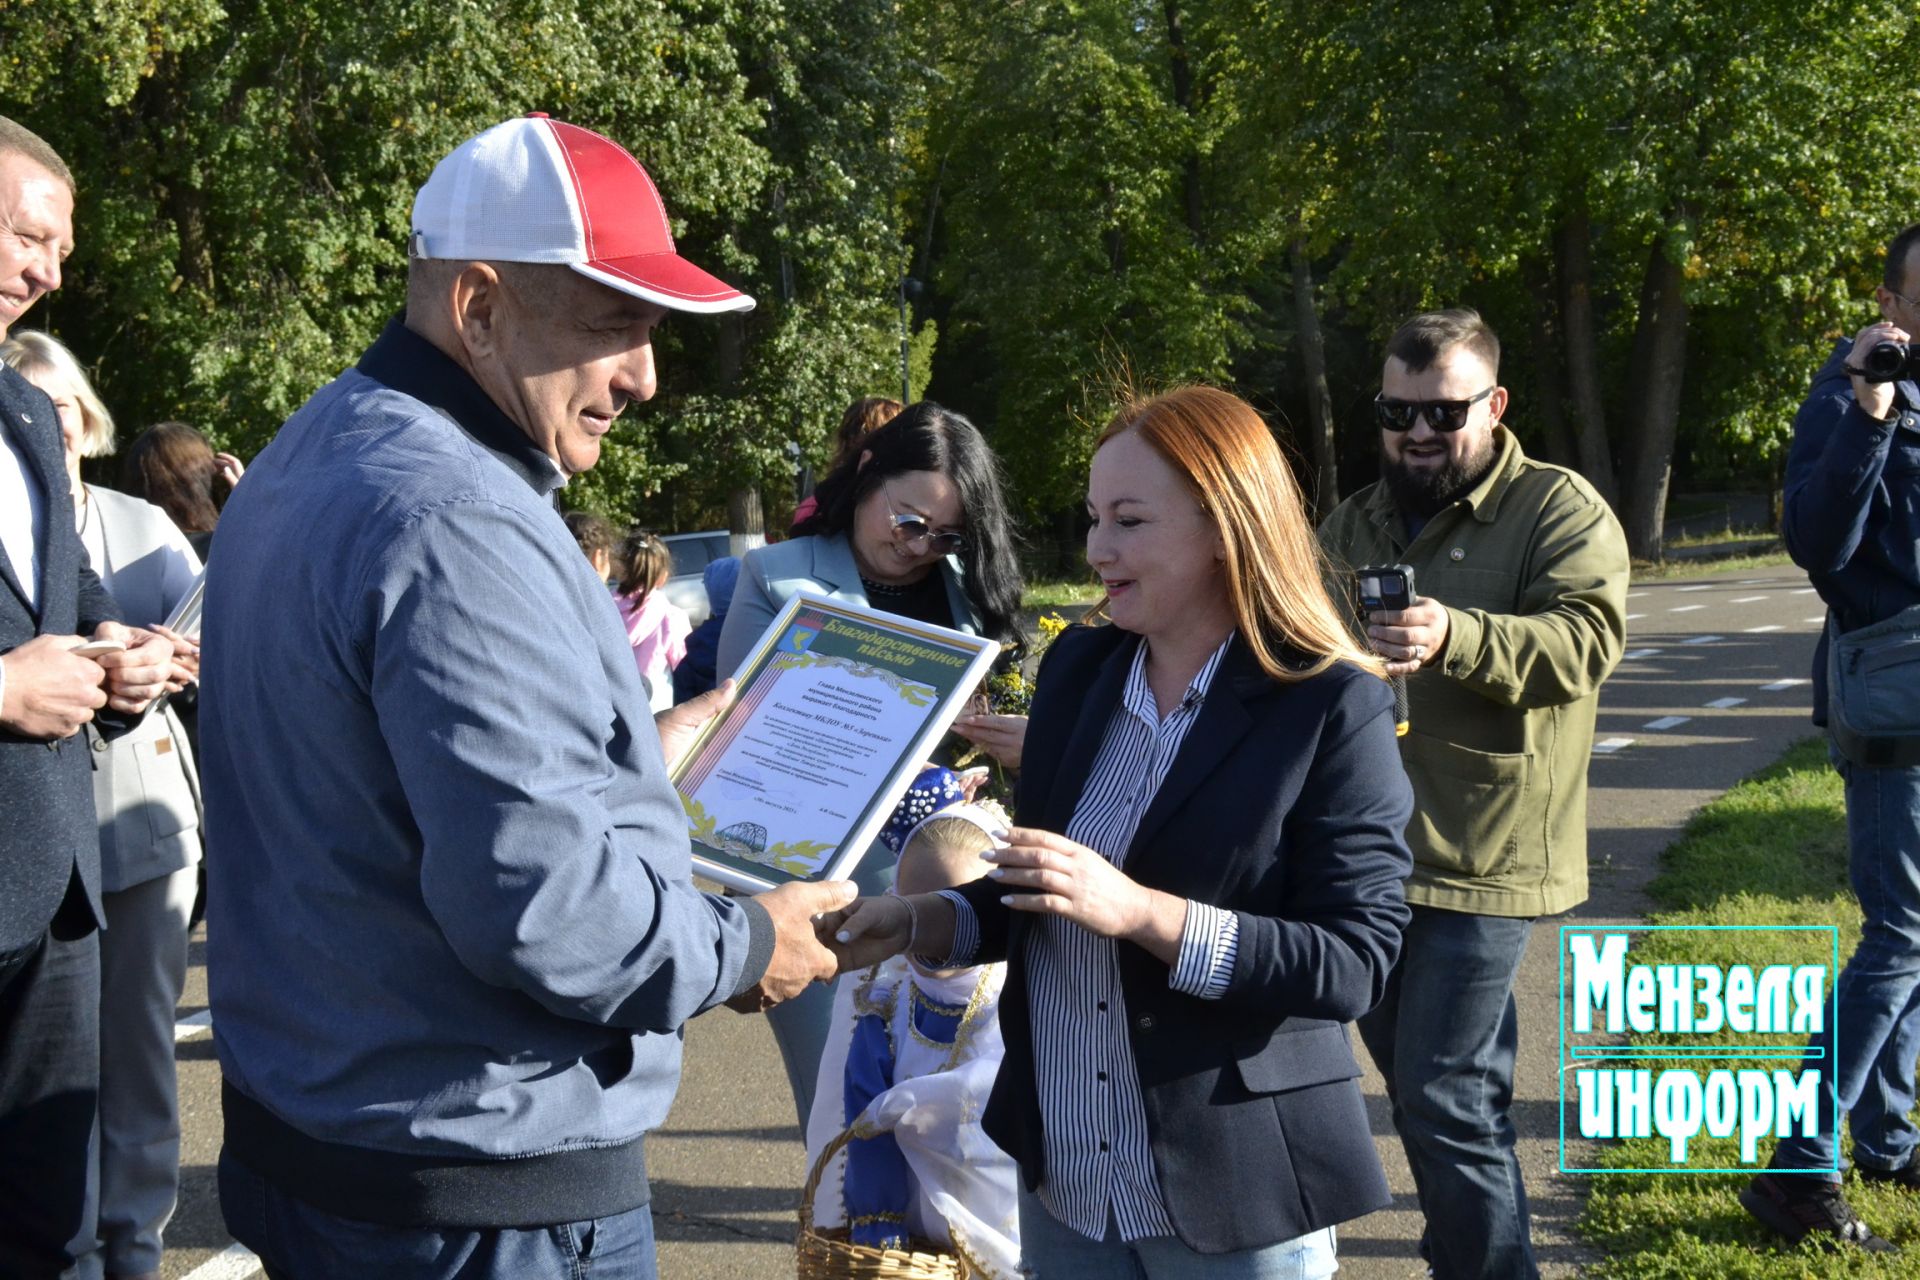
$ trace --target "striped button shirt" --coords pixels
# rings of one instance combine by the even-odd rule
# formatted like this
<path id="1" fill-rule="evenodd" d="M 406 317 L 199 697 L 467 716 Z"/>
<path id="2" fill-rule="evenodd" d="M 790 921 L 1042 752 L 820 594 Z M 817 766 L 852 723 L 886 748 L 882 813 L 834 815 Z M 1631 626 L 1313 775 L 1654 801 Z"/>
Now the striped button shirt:
<path id="1" fill-rule="evenodd" d="M 1125 1241 L 1174 1234 L 1155 1177 L 1143 1101 L 1128 1036 L 1116 943 L 1054 916 L 1038 916 L 1027 933 L 1024 953 L 1040 1104 L 1045 1123 L 1046 1171 L 1039 1195 L 1054 1217 L 1089 1239 L 1104 1239 L 1110 1217 Z M 1142 641 L 1065 835 L 1102 855 L 1122 870 L 1135 833 L 1191 729 L 1232 638 L 1227 639 L 1196 675 L 1178 706 L 1162 719 L 1146 678 L 1147 645 Z M 1190 900 L 1177 961 L 1170 974 L 1171 988 L 1201 998 L 1219 998 L 1233 970 L 1239 920 L 1233 913 Z M 948 894 L 957 911 L 954 964 L 969 963 L 978 944 L 978 922 L 964 899 Z"/>

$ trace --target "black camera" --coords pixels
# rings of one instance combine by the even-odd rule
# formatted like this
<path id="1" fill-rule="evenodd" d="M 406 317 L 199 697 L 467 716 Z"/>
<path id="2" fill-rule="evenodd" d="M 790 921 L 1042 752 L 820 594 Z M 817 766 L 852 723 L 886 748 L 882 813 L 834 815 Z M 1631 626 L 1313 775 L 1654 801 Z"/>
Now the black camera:
<path id="1" fill-rule="evenodd" d="M 1363 630 L 1367 621 L 1366 614 L 1384 610 L 1405 610 L 1417 602 L 1413 567 L 1404 564 L 1362 568 L 1354 571 L 1362 615 L 1360 620 Z M 1410 729 L 1410 711 L 1405 676 L 1394 675 L 1390 679 L 1394 703 L 1394 719 L 1396 736 L 1404 736 Z"/>
<path id="2" fill-rule="evenodd" d="M 1891 341 L 1881 341 L 1868 348 L 1857 369 L 1849 368 L 1868 383 L 1888 383 L 1920 377 L 1920 349 L 1913 344 Z"/>
<path id="3" fill-rule="evenodd" d="M 1389 566 L 1361 568 L 1355 571 L 1361 605 L 1365 612 L 1409 609 L 1417 600 L 1413 567 L 1403 564 Z"/>

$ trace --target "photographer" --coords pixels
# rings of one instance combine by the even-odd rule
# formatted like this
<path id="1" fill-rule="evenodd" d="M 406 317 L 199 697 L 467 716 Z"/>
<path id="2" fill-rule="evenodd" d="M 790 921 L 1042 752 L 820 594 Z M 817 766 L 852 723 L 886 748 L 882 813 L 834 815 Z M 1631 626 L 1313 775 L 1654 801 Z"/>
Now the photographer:
<path id="1" fill-rule="evenodd" d="M 1896 619 L 1898 628 L 1875 646 L 1875 713 L 1888 734 L 1920 735 L 1920 646 L 1898 640 L 1920 626 L 1920 368 L 1907 345 L 1920 324 L 1920 223 L 1901 232 L 1889 246 L 1882 285 L 1874 291 L 1882 318 L 1836 346 L 1796 418 L 1786 477 L 1784 531 L 1787 547 L 1828 606 L 1828 627 L 1816 652 L 1813 671 L 1815 723 L 1839 729 L 1829 678 L 1829 649 L 1851 647 L 1865 630 Z M 1889 739 L 1863 743 L 1836 731 L 1832 757 L 1846 784 L 1851 882 L 1865 916 L 1861 942 L 1836 983 L 1837 1017 L 1813 1041 L 1833 1064 L 1814 1137 L 1789 1137 L 1774 1152 L 1774 1170 L 1835 1170 L 1838 1112 L 1848 1113 L 1854 1140 L 1853 1161 L 1861 1181 L 1920 1191 L 1913 1155 L 1920 1133 L 1909 1114 L 1915 1102 L 1914 1060 L 1920 1041 L 1920 909 L 1920 761 Z M 1892 1249 L 1852 1213 L 1836 1179 L 1760 1174 L 1740 1197 L 1751 1214 L 1791 1242 L 1814 1234 L 1878 1253 Z"/>

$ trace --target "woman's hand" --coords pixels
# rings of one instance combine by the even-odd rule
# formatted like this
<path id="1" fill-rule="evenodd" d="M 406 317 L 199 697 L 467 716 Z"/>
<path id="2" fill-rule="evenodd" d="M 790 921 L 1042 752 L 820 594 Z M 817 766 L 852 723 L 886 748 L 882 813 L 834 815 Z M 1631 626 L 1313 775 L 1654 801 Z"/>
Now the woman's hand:
<path id="1" fill-rule="evenodd" d="M 1028 722 L 1028 717 L 971 712 L 956 719 L 953 727 L 956 732 L 992 755 L 1004 768 L 1019 769 Z"/>
<path id="2" fill-rule="evenodd" d="M 200 673 L 201 653 L 197 637 L 188 637 L 175 632 L 164 626 L 156 624 L 149 629 L 172 642 L 174 650 L 171 670 L 167 683 L 166 691 L 170 694 L 180 693 L 187 685 L 197 681 Z"/>
<path id="3" fill-rule="evenodd" d="M 901 898 L 891 894 L 858 899 L 848 907 L 816 918 L 815 926 L 825 944 L 838 955 L 841 973 L 861 969 L 904 952 L 911 943 L 914 914 Z"/>
<path id="4" fill-rule="evenodd" d="M 216 453 L 214 456 L 217 475 L 231 488 L 237 485 L 244 474 L 245 466 L 238 457 L 229 453 Z"/>
<path id="5" fill-rule="evenodd" d="M 980 855 L 997 866 L 986 874 L 1005 888 L 1027 891 L 1009 894 L 1004 900 L 1013 909 L 1058 915 L 1102 937 L 1124 938 L 1139 928 L 1145 917 L 1149 892 L 1095 851 L 1059 835 L 1037 829 L 1014 828 L 1009 831 L 1006 845 Z"/>

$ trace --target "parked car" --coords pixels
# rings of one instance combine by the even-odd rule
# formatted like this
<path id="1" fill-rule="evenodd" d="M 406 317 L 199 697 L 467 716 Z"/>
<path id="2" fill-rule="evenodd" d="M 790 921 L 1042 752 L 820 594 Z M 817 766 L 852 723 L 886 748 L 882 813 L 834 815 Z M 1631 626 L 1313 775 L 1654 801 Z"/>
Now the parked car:
<path id="1" fill-rule="evenodd" d="M 703 583 L 704 571 L 711 562 L 730 555 L 730 533 L 726 530 L 665 535 L 662 539 L 672 556 L 672 574 L 666 586 L 668 599 L 687 613 L 692 625 L 697 626 L 709 616 L 711 608 Z"/>

